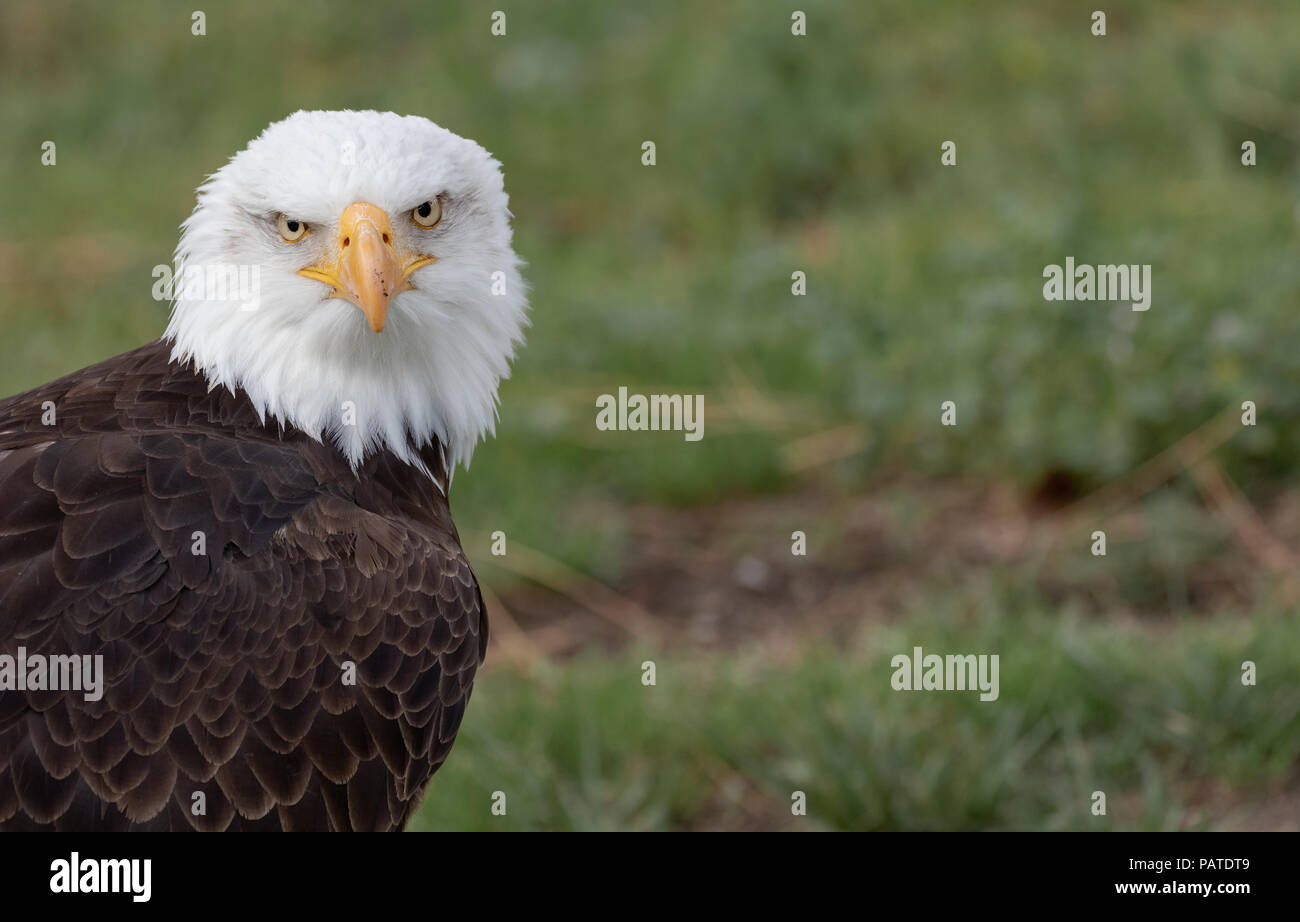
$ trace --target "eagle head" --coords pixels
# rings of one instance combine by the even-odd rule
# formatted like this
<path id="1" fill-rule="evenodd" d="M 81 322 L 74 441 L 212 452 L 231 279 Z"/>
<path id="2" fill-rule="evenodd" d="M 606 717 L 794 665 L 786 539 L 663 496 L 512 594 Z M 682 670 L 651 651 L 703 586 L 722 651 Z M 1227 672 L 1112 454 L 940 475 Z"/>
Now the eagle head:
<path id="1" fill-rule="evenodd" d="M 419 468 L 419 448 L 440 443 L 449 469 L 468 463 L 477 441 L 495 430 L 498 387 L 523 336 L 527 307 L 500 164 L 484 148 L 423 118 L 370 111 L 300 111 L 272 125 L 202 184 L 176 250 L 176 286 L 167 337 L 174 361 L 191 362 L 213 387 L 242 388 L 261 416 L 334 443 L 355 468 L 369 453 L 386 449 Z"/>

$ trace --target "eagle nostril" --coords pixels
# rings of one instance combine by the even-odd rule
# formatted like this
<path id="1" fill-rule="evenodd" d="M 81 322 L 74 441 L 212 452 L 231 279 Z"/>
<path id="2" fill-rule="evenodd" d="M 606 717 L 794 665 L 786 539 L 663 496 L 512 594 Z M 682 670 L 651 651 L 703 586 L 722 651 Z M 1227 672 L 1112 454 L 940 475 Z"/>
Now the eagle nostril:
<path id="1" fill-rule="evenodd" d="M 345 237 L 342 242 L 342 246 L 345 248 L 350 245 L 350 237 Z"/>

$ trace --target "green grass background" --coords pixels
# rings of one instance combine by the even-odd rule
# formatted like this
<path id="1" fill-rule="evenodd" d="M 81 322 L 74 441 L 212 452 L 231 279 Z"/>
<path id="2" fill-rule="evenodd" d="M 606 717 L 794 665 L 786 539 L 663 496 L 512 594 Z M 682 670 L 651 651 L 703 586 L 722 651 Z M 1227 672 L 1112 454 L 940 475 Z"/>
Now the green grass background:
<path id="1" fill-rule="evenodd" d="M 1121 476 L 1225 407 L 1255 400 L 1261 420 L 1222 449 L 1223 464 L 1254 495 L 1268 496 L 1294 472 L 1300 450 L 1296 144 L 1300 133 L 1300 11 L 1288 2 L 1155 2 L 1110 9 L 1107 37 L 1089 34 L 1091 3 L 741 2 L 318 3 L 206 2 L 207 36 L 190 35 L 190 10 L 171 4 L 5 0 L 0 18 L 0 392 L 16 392 L 158 336 L 167 307 L 150 299 L 152 266 L 167 262 L 196 185 L 269 123 L 299 108 L 377 108 L 424 115 L 483 144 L 503 162 L 532 295 L 533 329 L 502 395 L 500 433 L 455 480 L 454 507 L 464 533 L 497 531 L 616 586 L 637 550 L 626 537 L 630 503 L 683 507 L 801 487 L 780 461 L 788 441 L 852 422 L 866 426 L 866 448 L 818 472 L 820 486 L 850 495 L 889 473 L 1011 481 L 1026 490 L 1062 470 L 1084 490 Z M 1205 824 L 1183 800 L 1190 779 L 1242 789 L 1249 800 L 1285 782 L 1296 754 L 1298 638 L 1284 611 L 1228 611 L 1155 627 L 1064 617 L 1052 600 L 986 588 L 975 602 L 988 616 L 963 622 L 941 591 L 920 589 L 915 613 L 834 656 L 813 636 L 795 662 L 663 653 L 659 687 L 640 688 L 637 653 L 585 656 L 527 676 L 499 670 L 477 690 L 462 740 L 437 781 L 420 823 L 441 828 L 668 828 L 706 821 L 848 828 L 1093 828 L 1085 798 L 1107 778 L 1140 799 L 1123 822 L 1144 827 Z M 705 393 L 707 414 L 740 379 L 783 408 L 776 429 L 739 416 L 712 425 L 698 444 L 667 433 L 630 437 L 594 432 L 594 396 L 626 383 L 632 391 Z M 999 649 L 1034 667 L 1005 668 L 1000 706 L 889 692 L 886 652 L 923 633 L 963 650 Z M 1043 302 L 1041 268 L 1069 256 L 1082 263 L 1153 263 L 1153 309 Z M 1274 657 L 1257 689 L 1232 683 L 1242 658 Z M 480 547 L 467 548 L 483 578 L 506 590 L 513 579 Z M 793 822 L 785 805 L 795 784 L 811 793 L 809 820 Z M 1174 580 L 1216 545 L 1165 560 Z M 486 795 L 511 791 L 508 817 L 487 815 Z M 959 427 L 937 427 L 940 402 L 958 402 Z M 790 6 L 808 12 L 808 37 L 790 36 Z M 958 142 L 958 167 L 938 165 L 943 141 Z M 491 36 L 489 15 L 506 9 L 507 37 Z M 39 165 L 44 140 L 58 143 L 57 167 Z M 791 296 L 791 271 L 808 273 L 808 295 Z M 1240 165 L 1244 139 L 1258 143 L 1258 166 Z M 657 142 L 657 166 L 640 164 L 645 139 Z"/>

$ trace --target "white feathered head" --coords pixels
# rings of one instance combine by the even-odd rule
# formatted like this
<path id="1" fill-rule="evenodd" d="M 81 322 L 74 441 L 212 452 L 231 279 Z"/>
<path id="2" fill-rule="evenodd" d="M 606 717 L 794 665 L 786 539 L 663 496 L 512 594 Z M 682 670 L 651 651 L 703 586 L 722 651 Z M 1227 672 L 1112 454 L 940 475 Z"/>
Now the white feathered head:
<path id="1" fill-rule="evenodd" d="M 185 222 L 177 249 L 176 292 L 166 338 L 173 342 L 172 359 L 193 362 L 213 387 L 243 388 L 261 414 L 322 440 L 332 440 L 355 467 L 366 455 L 383 447 L 419 467 L 415 453 L 424 443 L 441 442 L 450 468 L 469 461 L 477 441 L 495 430 L 497 389 L 522 338 L 527 308 L 500 165 L 482 147 L 423 118 L 370 111 L 300 111 L 270 126 L 200 187 L 196 208 Z"/>

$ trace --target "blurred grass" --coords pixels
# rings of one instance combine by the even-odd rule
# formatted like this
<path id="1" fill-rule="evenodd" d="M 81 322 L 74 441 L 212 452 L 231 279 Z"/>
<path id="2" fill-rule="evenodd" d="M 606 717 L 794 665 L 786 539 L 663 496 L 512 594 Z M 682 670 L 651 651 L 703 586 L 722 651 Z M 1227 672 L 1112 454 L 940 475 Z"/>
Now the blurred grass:
<path id="1" fill-rule="evenodd" d="M 972 613 L 967 598 L 933 598 L 902 625 L 873 626 L 851 650 L 814 645 L 790 662 L 777 662 L 757 648 L 719 659 L 686 654 L 583 658 L 527 677 L 499 670 L 478 685 L 454 754 L 441 769 L 413 829 L 576 830 L 708 828 L 889 830 L 1064 829 L 1086 830 L 1216 828 L 1266 792 L 1284 786 L 1300 753 L 1300 636 L 1286 619 L 1220 617 L 1192 624 L 1116 625 L 1027 604 L 1018 589 L 1000 587 Z M 916 645 L 931 653 L 1001 651 L 998 702 L 980 703 L 977 693 L 892 691 L 890 659 Z M 656 659 L 657 685 L 641 686 L 641 662 Z M 792 792 L 807 793 L 808 816 L 791 816 Z M 1245 659 L 1258 665 L 1258 686 L 1240 684 Z M 1092 791 L 1107 794 L 1107 816 L 1091 816 Z M 489 810 L 497 791 L 505 793 L 505 816 Z"/>
<path id="2" fill-rule="evenodd" d="M 0 8 L 0 393 L 22 390 L 157 336 L 166 308 L 150 299 L 152 266 L 167 262 L 196 185 L 269 123 L 298 108 L 380 108 L 427 116 L 491 149 L 505 164 L 520 253 L 530 262 L 534 326 L 502 396 L 501 427 L 452 490 L 462 532 L 498 531 L 611 583 L 630 557 L 629 504 L 690 505 L 793 486 L 781 452 L 792 440 L 854 422 L 864 427 L 865 448 L 820 469 L 845 492 L 881 471 L 1036 482 L 1063 471 L 1083 490 L 1124 474 L 1225 407 L 1254 399 L 1262 415 L 1218 455 L 1237 481 L 1258 493 L 1293 472 L 1300 452 L 1295 149 L 1300 130 L 1300 17 L 1291 3 L 1155 2 L 1109 11 L 1109 36 L 1088 34 L 1092 3 L 803 0 L 810 36 L 791 38 L 788 8 L 756 2 L 535 2 L 509 9 L 507 38 L 489 35 L 490 3 L 311 4 L 258 0 L 205 4 L 207 36 L 190 35 L 190 10 L 154 0 L 126 5 L 8 0 Z M 529 678 L 498 670 L 478 690 L 458 748 L 433 787 L 422 823 L 443 828 L 661 828 L 708 821 L 789 823 L 789 788 L 808 789 L 811 826 L 839 828 L 1156 828 L 1186 822 L 1181 779 L 1206 773 L 1234 786 L 1271 784 L 1296 755 L 1296 694 L 1276 681 L 1300 665 L 1296 636 L 1281 620 L 1189 619 L 1166 633 L 1054 615 L 1049 601 L 993 588 L 970 598 L 988 610 L 975 621 L 944 620 L 954 601 L 922 586 L 916 616 L 847 656 L 811 644 L 798 661 L 774 666 L 742 650 L 717 660 L 676 653 L 661 663 L 659 688 L 641 689 L 636 658 L 579 660 Z M 888 652 L 926 648 L 1003 651 L 1003 699 L 996 708 L 956 696 L 899 696 L 888 689 Z M 594 398 L 623 384 L 640 391 L 706 394 L 706 439 L 689 444 L 670 432 L 614 436 L 594 431 Z M 1153 263 L 1153 309 L 1042 301 L 1042 269 L 1071 255 L 1082 263 Z M 1149 555 L 1184 569 L 1211 552 L 1176 503 Z M 1096 788 L 1139 795 L 1143 809 L 1089 818 L 1085 795 Z M 1133 590 L 1163 599 L 1135 554 L 1106 561 Z M 483 578 L 499 587 L 512 581 L 482 546 L 466 548 Z M 740 380 L 774 403 L 775 418 L 755 415 L 734 394 Z M 1261 687 L 1244 691 L 1235 678 L 1243 657 L 1261 661 Z M 509 816 L 493 820 L 483 805 L 496 788 L 510 793 Z M 939 429 L 939 404 L 957 400 L 960 426 Z M 939 147 L 957 141 L 959 166 L 939 167 Z M 42 141 L 58 142 L 58 166 L 40 167 Z M 1244 139 L 1257 141 L 1259 166 L 1239 165 Z M 790 273 L 808 272 L 808 295 L 791 297 Z M 658 166 L 640 166 L 645 139 L 658 143 Z"/>

